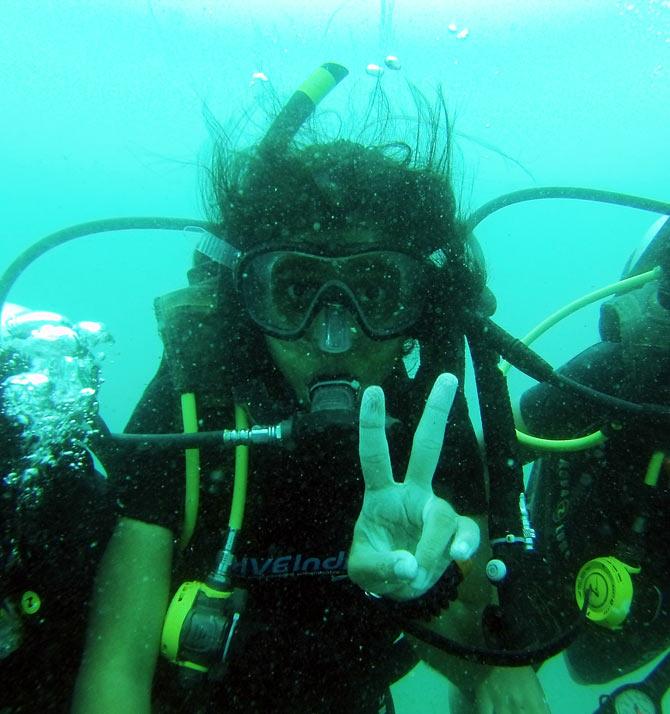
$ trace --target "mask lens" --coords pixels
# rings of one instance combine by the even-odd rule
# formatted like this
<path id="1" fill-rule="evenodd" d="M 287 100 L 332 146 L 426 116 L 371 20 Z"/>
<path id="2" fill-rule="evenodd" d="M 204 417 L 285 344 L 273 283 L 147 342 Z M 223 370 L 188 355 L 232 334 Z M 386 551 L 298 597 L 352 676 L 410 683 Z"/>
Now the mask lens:
<path id="1" fill-rule="evenodd" d="M 424 293 L 423 270 L 418 261 L 402 253 L 380 251 L 362 256 L 352 257 L 349 267 L 347 283 L 355 296 L 358 308 L 365 325 L 370 332 L 382 336 L 392 332 L 397 334 L 417 320 L 423 307 Z"/>
<path id="2" fill-rule="evenodd" d="M 296 255 L 287 255 L 275 258 L 269 277 L 268 287 L 272 304 L 273 320 L 284 324 L 287 329 L 296 329 L 302 324 L 323 283 L 324 277 L 321 273 L 321 267 L 317 261 L 307 261 Z"/>
<path id="3" fill-rule="evenodd" d="M 324 257 L 306 253 L 287 251 L 269 251 L 250 256 L 241 265 L 238 283 L 245 305 L 251 317 L 264 330 L 281 337 L 296 337 L 303 333 L 315 315 L 318 307 L 326 302 L 336 302 L 347 305 L 357 317 L 365 331 L 374 337 L 386 337 L 399 334 L 417 320 L 421 313 L 424 299 L 424 271 L 420 262 L 407 254 L 393 251 L 374 251 L 343 257 Z"/>
<path id="4" fill-rule="evenodd" d="M 318 263 L 314 261 L 306 261 L 301 254 L 282 251 L 263 253 L 254 257 L 243 265 L 239 282 L 244 302 L 250 315 L 262 328 L 281 335 L 292 336 L 302 330 L 310 312 L 311 306 L 323 282 Z"/>

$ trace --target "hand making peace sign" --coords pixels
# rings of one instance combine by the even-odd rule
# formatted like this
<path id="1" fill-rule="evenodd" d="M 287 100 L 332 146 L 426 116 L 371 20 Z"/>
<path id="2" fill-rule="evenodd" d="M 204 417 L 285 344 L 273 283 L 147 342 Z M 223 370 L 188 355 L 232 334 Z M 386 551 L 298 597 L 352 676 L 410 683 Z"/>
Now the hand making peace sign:
<path id="1" fill-rule="evenodd" d="M 397 600 L 405 600 L 419 597 L 435 584 L 452 560 L 468 560 L 479 546 L 479 528 L 472 519 L 458 515 L 447 501 L 434 495 L 432 481 L 441 450 L 448 417 L 458 386 L 457 378 L 451 373 L 440 374 L 431 391 L 415 434 L 406 476 L 403 483 L 394 481 L 385 429 L 385 401 L 382 389 L 376 386 L 367 388 L 361 402 L 359 452 L 365 487 L 363 505 L 354 529 L 353 542 L 348 561 L 349 577 L 365 590 Z"/>

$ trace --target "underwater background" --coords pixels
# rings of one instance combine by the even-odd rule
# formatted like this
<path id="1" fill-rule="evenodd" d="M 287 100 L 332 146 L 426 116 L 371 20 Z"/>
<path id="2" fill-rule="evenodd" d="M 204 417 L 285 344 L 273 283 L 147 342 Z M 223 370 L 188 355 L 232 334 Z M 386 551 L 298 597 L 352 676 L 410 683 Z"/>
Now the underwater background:
<path id="1" fill-rule="evenodd" d="M 204 217 L 201 187 L 211 145 L 206 112 L 223 122 L 249 114 L 250 140 L 258 139 L 267 123 L 257 109 L 274 92 L 283 100 L 324 60 L 344 64 L 351 73 L 317 110 L 331 121 L 355 126 L 377 81 L 397 111 L 413 114 L 407 83 L 412 82 L 430 98 L 440 84 L 455 122 L 455 183 L 464 215 L 503 193 L 536 186 L 582 186 L 668 200 L 670 156 L 670 1 L 491 0 L 349 0 L 224 0 L 4 0 L 0 3 L 1 175 L 0 271 L 36 239 L 71 224 L 117 216 Z M 8 300 L 33 308 L 55 310 L 74 320 L 100 320 L 115 339 L 106 357 L 100 402 L 102 415 L 113 430 L 120 430 L 158 364 L 161 351 L 153 316 L 153 297 L 183 286 L 195 238 L 175 232 L 129 231 L 88 237 L 55 249 L 30 267 L 13 288 Z M 624 263 L 658 215 L 626 208 L 573 201 L 545 200 L 510 207 L 486 220 L 477 231 L 498 303 L 497 322 L 519 337 L 564 303 L 617 279 Z M 559 656 L 544 666 L 540 673 L 553 713 L 594 711 L 599 694 L 613 690 L 619 681 L 597 688 L 572 684 Z M 598 340 L 596 305 L 568 319 L 535 345 L 539 352 L 556 366 Z M 398 714 L 445 712 L 445 684 L 422 665 L 394 687 Z M 531 383 L 512 374 L 513 397 Z"/>

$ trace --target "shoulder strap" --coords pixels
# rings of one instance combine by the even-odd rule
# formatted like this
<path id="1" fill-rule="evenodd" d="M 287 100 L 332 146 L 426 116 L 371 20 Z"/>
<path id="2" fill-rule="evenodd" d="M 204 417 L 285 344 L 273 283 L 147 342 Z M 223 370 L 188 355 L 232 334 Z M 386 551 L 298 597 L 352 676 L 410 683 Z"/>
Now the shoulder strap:
<path id="1" fill-rule="evenodd" d="M 230 336 L 226 330 L 225 320 L 221 318 L 220 297 L 217 278 L 212 278 L 198 284 L 157 297 L 154 303 L 158 326 L 164 347 L 166 360 L 171 378 L 178 393 L 195 392 L 205 397 L 215 391 L 219 397 L 224 392 L 229 394 L 233 379 L 231 364 Z"/>

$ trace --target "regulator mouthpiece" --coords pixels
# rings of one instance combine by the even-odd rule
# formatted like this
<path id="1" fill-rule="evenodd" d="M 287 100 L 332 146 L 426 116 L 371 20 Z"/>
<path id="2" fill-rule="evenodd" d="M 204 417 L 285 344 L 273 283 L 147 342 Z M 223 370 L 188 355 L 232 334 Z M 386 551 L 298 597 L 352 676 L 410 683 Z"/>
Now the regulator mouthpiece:
<path id="1" fill-rule="evenodd" d="M 320 381 L 313 385 L 310 390 L 311 413 L 335 411 L 348 412 L 356 412 L 358 404 L 358 394 L 360 390 L 360 385 L 357 381 L 337 380 Z"/>

